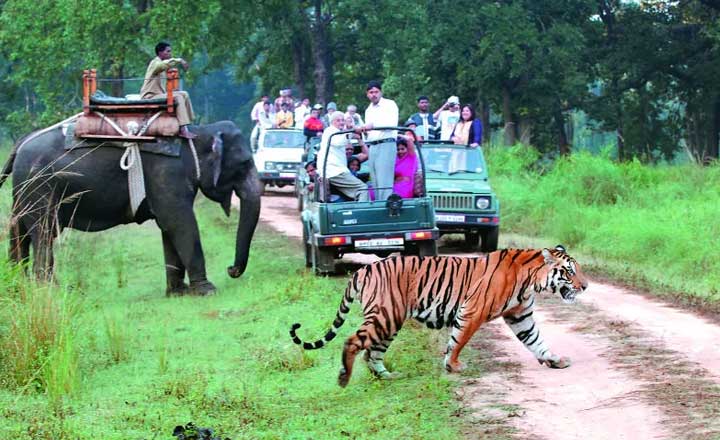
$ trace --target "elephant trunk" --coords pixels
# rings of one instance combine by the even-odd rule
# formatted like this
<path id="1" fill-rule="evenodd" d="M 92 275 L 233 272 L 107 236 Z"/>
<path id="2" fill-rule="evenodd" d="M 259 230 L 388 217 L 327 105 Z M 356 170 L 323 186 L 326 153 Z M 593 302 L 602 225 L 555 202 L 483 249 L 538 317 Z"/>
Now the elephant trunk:
<path id="1" fill-rule="evenodd" d="M 261 199 L 260 188 L 256 179 L 249 178 L 245 183 L 242 188 L 235 188 L 235 193 L 240 200 L 240 216 L 236 236 L 236 252 L 234 264 L 227 269 L 229 276 L 233 278 L 238 278 L 244 273 L 248 261 L 251 242 L 259 217 L 261 205 Z"/>

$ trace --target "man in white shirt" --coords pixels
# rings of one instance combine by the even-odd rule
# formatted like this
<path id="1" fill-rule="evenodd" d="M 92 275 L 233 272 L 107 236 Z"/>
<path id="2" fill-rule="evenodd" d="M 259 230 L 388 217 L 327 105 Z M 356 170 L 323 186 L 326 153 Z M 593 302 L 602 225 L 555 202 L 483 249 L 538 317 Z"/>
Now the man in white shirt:
<path id="1" fill-rule="evenodd" d="M 263 106 L 265 103 L 269 103 L 269 95 L 262 95 L 260 100 L 253 107 L 250 116 L 252 121 L 254 125 L 250 137 L 250 141 L 254 151 L 257 143 L 260 131 L 261 125 L 259 122 L 260 114 L 263 110 Z"/>
<path id="2" fill-rule="evenodd" d="M 295 108 L 294 113 L 295 128 L 302 129 L 304 128 L 304 123 L 306 119 L 310 114 L 310 109 L 309 104 L 310 102 L 308 98 L 304 98 L 299 105 Z"/>
<path id="3" fill-rule="evenodd" d="M 381 82 L 377 81 L 369 81 L 366 91 L 370 104 L 365 112 L 365 125 L 355 130 L 359 132 L 367 132 L 367 144 L 369 148 L 369 157 L 368 164 L 370 171 L 372 184 L 374 189 L 376 200 L 386 200 L 393 192 L 395 159 L 397 152 L 396 144 L 397 130 L 375 130 L 374 127 L 389 127 L 398 125 L 399 117 L 399 110 L 397 105 L 393 100 L 387 99 L 382 96 Z"/>
<path id="4" fill-rule="evenodd" d="M 344 128 L 344 113 L 337 111 L 330 116 L 330 127 L 324 130 L 321 140 L 320 149 L 317 156 L 317 169 L 318 173 L 321 177 L 329 179 L 330 184 L 341 192 L 350 199 L 361 201 L 368 201 L 368 196 L 367 185 L 351 173 L 347 166 L 347 159 L 345 149 L 349 142 L 346 135 L 341 135 L 331 136 Z M 327 163 L 325 158 L 327 155 Z"/>
<path id="5" fill-rule="evenodd" d="M 451 136 L 456 124 L 460 121 L 460 107 L 459 98 L 456 96 L 451 96 L 444 105 L 439 108 L 434 114 L 435 119 L 437 120 L 441 131 L 440 136 L 440 140 L 450 140 Z"/>

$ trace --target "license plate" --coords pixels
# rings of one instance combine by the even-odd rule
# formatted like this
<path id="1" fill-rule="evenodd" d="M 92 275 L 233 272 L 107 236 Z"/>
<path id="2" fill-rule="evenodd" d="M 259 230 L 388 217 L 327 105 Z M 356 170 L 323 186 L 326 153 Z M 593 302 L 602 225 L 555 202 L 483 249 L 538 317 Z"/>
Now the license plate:
<path id="1" fill-rule="evenodd" d="M 404 244 L 404 238 L 376 238 L 378 239 L 360 240 L 355 240 L 354 242 L 356 248 L 374 248 L 381 247 L 398 246 Z"/>
<path id="2" fill-rule="evenodd" d="M 454 215 L 440 214 L 436 214 L 436 221 L 449 222 L 455 222 L 460 223 L 465 222 L 465 216 L 463 215 Z"/>
<path id="3" fill-rule="evenodd" d="M 281 172 L 280 175 L 281 178 L 293 178 L 295 177 L 295 173 Z"/>

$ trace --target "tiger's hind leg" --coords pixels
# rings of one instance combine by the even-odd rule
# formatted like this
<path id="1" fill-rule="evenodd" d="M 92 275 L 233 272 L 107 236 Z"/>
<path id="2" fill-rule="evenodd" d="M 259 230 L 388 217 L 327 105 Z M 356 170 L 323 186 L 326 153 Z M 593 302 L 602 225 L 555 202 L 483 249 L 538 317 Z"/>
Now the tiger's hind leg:
<path id="1" fill-rule="evenodd" d="M 353 365 L 356 357 L 361 351 L 366 350 L 366 358 L 369 362 L 370 368 L 375 374 L 382 374 L 383 370 L 386 374 L 390 374 L 384 366 L 382 361 L 387 348 L 392 341 L 399 328 L 390 337 L 384 328 L 375 325 L 376 320 L 368 320 L 360 327 L 356 333 L 348 338 L 344 346 L 342 358 L 343 366 L 339 372 L 338 382 L 341 387 L 345 387 L 349 381 L 352 374 Z"/>
<path id="2" fill-rule="evenodd" d="M 389 346 L 394 339 L 397 333 L 394 334 L 394 335 L 376 344 L 373 344 L 365 353 L 365 359 L 368 363 L 368 367 L 375 376 L 381 379 L 394 379 L 401 377 L 401 373 L 388 371 L 384 364 L 384 356 Z"/>
<path id="3" fill-rule="evenodd" d="M 348 383 L 352 374 L 352 371 L 355 358 L 360 351 L 368 349 L 372 344 L 365 325 L 363 325 L 356 333 L 348 338 L 345 343 L 342 356 L 342 367 L 340 370 L 338 378 L 338 383 L 341 387 L 345 387 Z"/>

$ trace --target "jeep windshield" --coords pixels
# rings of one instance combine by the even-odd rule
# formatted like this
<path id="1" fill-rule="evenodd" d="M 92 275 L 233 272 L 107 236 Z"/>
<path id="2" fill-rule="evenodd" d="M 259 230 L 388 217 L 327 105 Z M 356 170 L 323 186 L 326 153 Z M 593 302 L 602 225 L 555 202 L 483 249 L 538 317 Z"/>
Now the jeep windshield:
<path id="1" fill-rule="evenodd" d="M 430 144 L 425 144 L 423 150 L 423 156 L 427 172 L 432 173 L 458 174 L 463 173 L 483 173 L 484 169 L 484 160 L 480 148 L 472 148 L 464 146 L 455 146 L 445 145 L 441 146 Z"/>
<path id="2" fill-rule="evenodd" d="M 267 130 L 264 134 L 261 144 L 263 148 L 304 148 L 306 138 L 302 131 L 298 130 Z"/>

